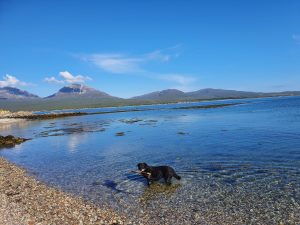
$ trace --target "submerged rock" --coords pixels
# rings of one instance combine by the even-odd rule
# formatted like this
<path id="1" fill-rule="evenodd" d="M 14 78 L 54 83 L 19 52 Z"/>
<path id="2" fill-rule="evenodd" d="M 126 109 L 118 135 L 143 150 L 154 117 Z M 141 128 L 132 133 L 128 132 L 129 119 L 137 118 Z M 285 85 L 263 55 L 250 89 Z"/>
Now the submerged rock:
<path id="1" fill-rule="evenodd" d="M 19 137 L 15 137 L 11 135 L 5 136 L 1 136 L 0 134 L 0 148 L 13 147 L 18 144 L 20 144 L 28 140 L 30 139 L 21 138 Z"/>
<path id="2" fill-rule="evenodd" d="M 143 121 L 142 119 L 134 118 L 130 119 L 122 119 L 118 121 L 128 124 L 131 124 Z"/>
<path id="3" fill-rule="evenodd" d="M 180 131 L 181 132 L 177 132 L 177 134 L 182 135 L 187 135 L 188 133 Z"/>
<path id="4" fill-rule="evenodd" d="M 114 135 L 117 136 L 124 136 L 126 134 L 123 132 L 118 132 Z"/>

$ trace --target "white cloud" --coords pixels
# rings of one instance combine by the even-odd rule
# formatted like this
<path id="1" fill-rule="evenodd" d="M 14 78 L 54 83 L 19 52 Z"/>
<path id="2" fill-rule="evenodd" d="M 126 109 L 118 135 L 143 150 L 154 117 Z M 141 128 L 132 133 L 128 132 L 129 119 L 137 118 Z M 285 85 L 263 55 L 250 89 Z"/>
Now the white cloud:
<path id="1" fill-rule="evenodd" d="M 193 84 L 196 80 L 196 78 L 188 75 L 182 74 L 162 74 L 156 78 L 159 78 L 157 79 L 169 81 L 173 83 L 175 85 L 171 88 L 182 90 L 180 91 L 190 91 L 194 89 L 192 86 L 193 86 Z"/>
<path id="2" fill-rule="evenodd" d="M 152 52 L 140 55 L 134 56 L 129 56 L 124 54 L 116 53 L 103 53 L 86 55 L 79 57 L 84 61 L 90 62 L 105 71 L 112 73 L 119 74 L 140 73 L 144 73 L 143 65 L 150 62 L 167 62 L 173 57 L 178 57 L 180 54 L 179 50 L 180 46 L 178 45 L 170 48 L 157 50 Z"/>
<path id="3" fill-rule="evenodd" d="M 79 75 L 75 76 L 74 76 L 70 73 L 67 71 L 63 71 L 65 72 L 60 72 L 59 75 L 68 83 L 85 83 L 85 81 L 89 80 L 93 80 L 90 77 L 86 76 Z"/>
<path id="4" fill-rule="evenodd" d="M 127 57 L 123 55 L 119 54 L 93 54 L 81 58 L 84 60 L 90 62 L 94 64 L 100 68 L 108 72 L 113 73 L 121 74 L 128 73 L 133 73 L 141 72 L 142 70 L 139 64 L 144 60 L 141 58 L 137 58 Z"/>
<path id="5" fill-rule="evenodd" d="M 7 86 L 12 87 L 21 86 L 25 86 L 29 85 L 28 83 L 18 80 L 17 78 L 11 75 L 7 74 L 3 77 L 3 80 L 0 80 L 0 87 L 4 87 Z"/>
<path id="6" fill-rule="evenodd" d="M 158 78 L 160 79 L 169 81 L 174 82 L 180 85 L 188 85 L 195 81 L 196 79 L 194 77 L 186 76 L 188 75 L 176 74 L 161 74 L 163 75 Z"/>
<path id="7" fill-rule="evenodd" d="M 63 80 L 59 80 L 52 76 L 52 77 L 47 78 L 49 77 L 47 77 L 43 80 L 47 82 L 47 83 L 58 84 L 64 84 L 64 81 Z"/>
<path id="8" fill-rule="evenodd" d="M 63 72 L 59 72 L 59 76 L 62 77 L 62 80 L 60 80 L 54 77 L 55 76 L 49 77 L 47 77 L 43 80 L 49 83 L 58 84 L 70 83 L 68 84 L 76 83 L 84 83 L 89 80 L 93 80 L 90 77 L 81 75 L 76 75 L 76 76 L 71 74 L 70 72 L 66 71 L 61 71 Z"/>
<path id="9" fill-rule="evenodd" d="M 150 61 L 151 60 L 155 60 L 163 62 L 166 62 L 170 60 L 171 56 L 172 55 L 164 54 L 163 54 L 161 50 L 158 50 L 154 51 L 145 55 L 146 56 L 145 59 Z"/>
<path id="10" fill-rule="evenodd" d="M 298 44 L 300 44 L 300 35 L 294 34 L 293 36 L 292 34 L 292 39 Z"/>
<path id="11" fill-rule="evenodd" d="M 172 47 L 164 49 L 156 50 L 147 54 L 145 54 L 145 58 L 150 61 L 153 60 L 155 61 L 166 62 L 170 61 L 171 58 L 175 58 L 179 57 L 180 53 L 180 50 L 181 46 L 179 45 L 177 45 Z"/>

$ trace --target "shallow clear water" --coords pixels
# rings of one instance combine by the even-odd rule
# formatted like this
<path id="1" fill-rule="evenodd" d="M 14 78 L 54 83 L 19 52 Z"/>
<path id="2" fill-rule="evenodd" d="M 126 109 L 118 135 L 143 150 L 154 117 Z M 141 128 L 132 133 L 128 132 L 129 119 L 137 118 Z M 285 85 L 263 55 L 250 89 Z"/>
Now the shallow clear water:
<path id="1" fill-rule="evenodd" d="M 26 121 L 0 128 L 1 135 L 11 134 L 34 139 L 12 149 L 0 150 L 0 155 L 28 169 L 29 173 L 48 184 L 79 195 L 100 205 L 107 205 L 119 212 L 125 214 L 134 221 L 142 221 L 146 224 L 234 224 L 277 224 L 281 222 L 285 224 L 300 224 L 300 97 L 286 97 L 284 98 L 275 98 L 221 101 L 223 102 L 241 102 L 245 104 L 221 108 L 175 110 L 170 108 L 176 106 L 203 105 L 212 103 L 189 103 L 161 106 L 143 106 L 134 108 L 149 108 L 157 110 L 71 117 L 44 121 Z M 146 162 L 152 165 L 171 165 L 183 179 L 179 181 L 173 180 L 173 184 L 169 187 L 160 182 L 147 187 L 144 179 L 129 172 L 136 169 L 137 162 Z M 116 132 L 124 132 L 125 136 L 116 136 Z M 104 109 L 87 110 L 96 112 Z M 108 107 L 107 111 L 116 110 Z"/>

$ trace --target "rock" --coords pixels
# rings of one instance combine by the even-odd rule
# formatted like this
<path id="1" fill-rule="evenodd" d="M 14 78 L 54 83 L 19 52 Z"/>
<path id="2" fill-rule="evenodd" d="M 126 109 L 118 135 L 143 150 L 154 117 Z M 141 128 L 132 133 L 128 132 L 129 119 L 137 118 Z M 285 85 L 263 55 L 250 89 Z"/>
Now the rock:
<path id="1" fill-rule="evenodd" d="M 182 135 L 186 135 L 188 133 L 182 132 L 177 132 L 177 134 Z"/>
<path id="2" fill-rule="evenodd" d="M 6 110 L 0 109 L 0 118 L 3 117 L 5 117 L 11 113 L 10 111 Z"/>
<path id="3" fill-rule="evenodd" d="M 118 121 L 128 124 L 131 124 L 136 123 L 144 120 L 136 118 L 131 118 L 133 119 L 122 119 Z"/>
<path id="4" fill-rule="evenodd" d="M 24 118 L 28 116 L 32 116 L 33 114 L 32 112 L 28 111 L 24 111 L 12 112 L 5 110 L 0 110 L 0 118 Z"/>
<path id="5" fill-rule="evenodd" d="M 11 135 L 5 136 L 1 136 L 0 134 L 0 148 L 6 148 L 13 147 L 18 144 L 20 144 L 28 140 L 30 139 L 21 138 L 19 137 L 15 137 Z"/>
<path id="6" fill-rule="evenodd" d="M 123 132 L 118 132 L 114 135 L 117 136 L 124 136 L 126 134 Z"/>

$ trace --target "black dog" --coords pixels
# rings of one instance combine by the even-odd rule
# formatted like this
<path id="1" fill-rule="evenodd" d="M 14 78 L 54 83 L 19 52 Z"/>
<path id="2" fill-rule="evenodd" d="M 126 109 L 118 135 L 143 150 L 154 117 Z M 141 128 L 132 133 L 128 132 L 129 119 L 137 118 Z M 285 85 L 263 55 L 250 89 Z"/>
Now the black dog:
<path id="1" fill-rule="evenodd" d="M 177 175 L 175 171 L 172 167 L 168 166 L 150 166 L 145 163 L 138 163 L 137 166 L 140 171 L 141 171 L 141 175 L 143 175 L 147 180 L 148 185 L 150 185 L 152 181 L 157 181 L 163 178 L 168 185 L 170 185 L 172 177 L 174 177 L 179 180 L 182 178 L 178 175 Z"/>

